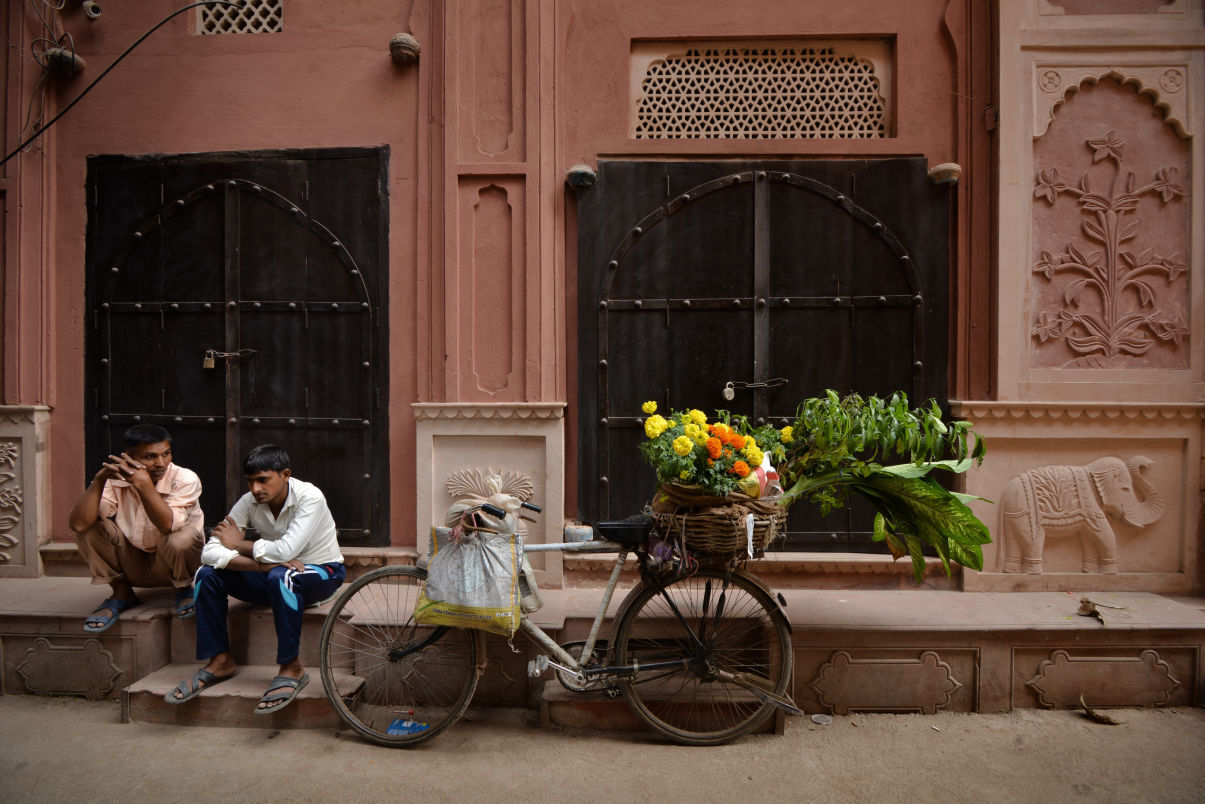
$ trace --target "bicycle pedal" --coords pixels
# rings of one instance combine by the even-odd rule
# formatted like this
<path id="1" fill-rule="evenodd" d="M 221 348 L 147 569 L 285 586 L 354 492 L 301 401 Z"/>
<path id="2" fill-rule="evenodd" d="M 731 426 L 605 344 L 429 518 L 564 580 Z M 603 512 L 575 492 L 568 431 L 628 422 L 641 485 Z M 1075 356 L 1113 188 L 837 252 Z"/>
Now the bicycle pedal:
<path id="1" fill-rule="evenodd" d="M 550 658 L 546 655 L 540 655 L 528 662 L 527 672 L 529 677 L 536 678 L 542 675 L 550 667 Z"/>

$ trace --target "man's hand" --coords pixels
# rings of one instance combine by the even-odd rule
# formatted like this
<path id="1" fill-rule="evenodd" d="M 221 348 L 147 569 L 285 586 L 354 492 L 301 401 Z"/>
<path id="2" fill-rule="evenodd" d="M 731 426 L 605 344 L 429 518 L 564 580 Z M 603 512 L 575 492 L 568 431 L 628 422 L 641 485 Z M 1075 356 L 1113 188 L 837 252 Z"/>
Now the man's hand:
<path id="1" fill-rule="evenodd" d="M 142 464 L 131 458 L 128 454 L 123 452 L 120 456 L 109 455 L 109 460 L 102 464 L 102 471 L 107 471 L 110 477 L 121 479 L 136 487 L 146 483 L 154 487 L 149 474 Z"/>
<path id="2" fill-rule="evenodd" d="M 212 529 L 211 534 L 217 536 L 222 545 L 228 549 L 239 550 L 240 546 L 245 544 L 244 533 L 238 528 L 230 517 L 226 517 Z"/>

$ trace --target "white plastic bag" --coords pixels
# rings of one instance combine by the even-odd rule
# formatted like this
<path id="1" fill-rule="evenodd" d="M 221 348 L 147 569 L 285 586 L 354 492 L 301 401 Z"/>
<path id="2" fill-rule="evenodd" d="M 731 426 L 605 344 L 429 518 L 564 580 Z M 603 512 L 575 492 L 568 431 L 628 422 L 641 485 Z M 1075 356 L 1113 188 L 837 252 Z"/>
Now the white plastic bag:
<path id="1" fill-rule="evenodd" d="M 460 509 L 461 525 L 455 528 L 433 528 L 427 564 L 428 578 L 415 609 L 415 621 L 424 624 L 474 628 L 510 636 L 517 630 L 520 617 L 520 594 L 519 577 L 522 570 L 522 537 L 514 532 L 512 518 L 496 519 L 476 510 L 466 515 L 467 506 Z"/>

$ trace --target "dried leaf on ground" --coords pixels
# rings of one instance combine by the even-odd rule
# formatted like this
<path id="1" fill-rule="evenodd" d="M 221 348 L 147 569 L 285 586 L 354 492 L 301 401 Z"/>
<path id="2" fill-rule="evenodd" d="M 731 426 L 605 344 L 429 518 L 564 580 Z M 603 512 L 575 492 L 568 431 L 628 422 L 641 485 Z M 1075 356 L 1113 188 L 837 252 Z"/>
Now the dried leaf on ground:
<path id="1" fill-rule="evenodd" d="M 1083 695 L 1081 695 L 1079 700 L 1083 710 L 1083 714 L 1090 719 L 1096 722 L 1109 725 L 1120 725 L 1126 722 L 1117 720 L 1107 715 L 1094 711 L 1085 703 Z"/>

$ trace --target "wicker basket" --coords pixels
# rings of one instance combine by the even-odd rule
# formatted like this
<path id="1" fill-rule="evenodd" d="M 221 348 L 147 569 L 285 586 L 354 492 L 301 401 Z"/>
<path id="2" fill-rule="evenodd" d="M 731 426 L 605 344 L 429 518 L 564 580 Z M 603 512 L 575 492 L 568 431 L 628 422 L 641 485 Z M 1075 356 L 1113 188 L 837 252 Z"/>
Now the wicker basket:
<path id="1" fill-rule="evenodd" d="M 669 541 L 681 539 L 689 550 L 712 554 L 747 554 L 746 515 L 754 515 L 753 548 L 755 557 L 764 554 L 765 549 L 779 534 L 779 530 L 786 517 L 786 510 L 776 503 L 759 500 L 740 493 L 719 497 L 703 494 L 698 489 L 674 484 L 662 484 L 654 497 L 651 507 L 658 531 Z"/>

